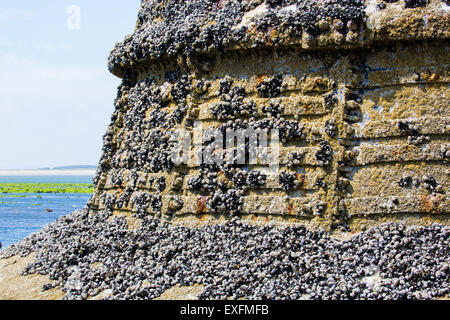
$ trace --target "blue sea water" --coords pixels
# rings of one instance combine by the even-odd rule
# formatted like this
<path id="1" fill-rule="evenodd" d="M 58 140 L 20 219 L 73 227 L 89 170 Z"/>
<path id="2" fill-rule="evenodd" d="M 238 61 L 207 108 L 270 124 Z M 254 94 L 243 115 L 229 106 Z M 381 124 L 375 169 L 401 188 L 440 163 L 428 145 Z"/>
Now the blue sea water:
<path id="1" fill-rule="evenodd" d="M 19 241 L 24 238 L 60 217 L 83 207 L 91 195 L 85 194 L 1 194 L 0 201 L 0 241 L 4 248 Z M 92 183 L 92 176 L 0 176 L 0 183 Z M 53 211 L 47 213 L 47 208 Z"/>

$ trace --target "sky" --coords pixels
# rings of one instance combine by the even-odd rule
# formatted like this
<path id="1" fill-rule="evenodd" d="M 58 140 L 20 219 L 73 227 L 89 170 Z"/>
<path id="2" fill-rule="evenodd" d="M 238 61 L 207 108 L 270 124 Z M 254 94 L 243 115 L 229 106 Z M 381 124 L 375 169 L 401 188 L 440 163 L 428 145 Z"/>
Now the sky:
<path id="1" fill-rule="evenodd" d="M 73 165 L 97 165 L 101 153 L 102 137 L 105 132 L 114 108 L 113 103 L 120 80 L 107 71 L 107 58 L 115 43 L 120 41 L 128 34 L 133 32 L 141 0 L 1 0 L 0 5 L 0 170 L 19 169 L 29 169 Z"/>

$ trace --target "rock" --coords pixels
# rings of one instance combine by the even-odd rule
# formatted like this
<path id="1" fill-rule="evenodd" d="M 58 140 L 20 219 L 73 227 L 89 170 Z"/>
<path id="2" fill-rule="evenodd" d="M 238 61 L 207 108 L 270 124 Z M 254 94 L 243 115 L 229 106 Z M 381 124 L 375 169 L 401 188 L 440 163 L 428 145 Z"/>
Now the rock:
<path id="1" fill-rule="evenodd" d="M 204 299 L 433 299 L 449 295 L 448 246 L 450 204 L 448 200 L 449 90 L 448 60 L 450 19 L 446 4 L 440 0 L 396 2 L 319 0 L 254 2 L 231 0 L 212 3 L 208 0 L 166 1 L 142 1 L 135 32 L 116 45 L 108 59 L 109 70 L 122 79 L 95 180 L 96 190 L 85 209 L 62 218 L 0 253 L 7 259 L 34 254 L 35 258 L 23 270 L 24 277 L 37 274 L 49 277 L 39 286 L 47 291 L 64 289 L 66 299 L 145 299 L 195 296 Z"/>

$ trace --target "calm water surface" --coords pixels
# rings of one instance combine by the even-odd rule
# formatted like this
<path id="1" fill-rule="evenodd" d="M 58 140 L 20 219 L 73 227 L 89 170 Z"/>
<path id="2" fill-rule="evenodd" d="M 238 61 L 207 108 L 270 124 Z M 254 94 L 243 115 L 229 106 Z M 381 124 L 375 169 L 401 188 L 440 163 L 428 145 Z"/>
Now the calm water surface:
<path id="1" fill-rule="evenodd" d="M 59 217 L 70 213 L 78 209 L 81 209 L 90 197 L 91 194 L 0 194 L 0 228 L 0 241 L 4 248 L 26 237 Z M 0 176 L 0 183 L 92 183 L 92 176 Z M 47 208 L 53 211 L 48 213 Z"/>

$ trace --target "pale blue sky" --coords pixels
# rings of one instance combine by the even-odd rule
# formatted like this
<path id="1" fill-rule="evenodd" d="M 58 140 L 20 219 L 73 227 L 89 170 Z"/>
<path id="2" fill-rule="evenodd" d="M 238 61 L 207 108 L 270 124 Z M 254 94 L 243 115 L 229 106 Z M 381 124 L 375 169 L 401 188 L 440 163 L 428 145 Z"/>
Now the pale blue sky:
<path id="1" fill-rule="evenodd" d="M 113 102 L 120 80 L 107 72 L 107 58 L 115 42 L 121 41 L 126 34 L 133 32 L 139 6 L 141 0 L 1 0 L 0 5 L 0 169 L 28 169 L 69 165 L 89 164 L 96 165 L 100 155 L 103 136 L 113 109 Z M 70 30 L 67 25 L 68 14 L 67 8 L 72 5 L 77 5 L 81 10 L 81 25 L 79 30 Z"/>

